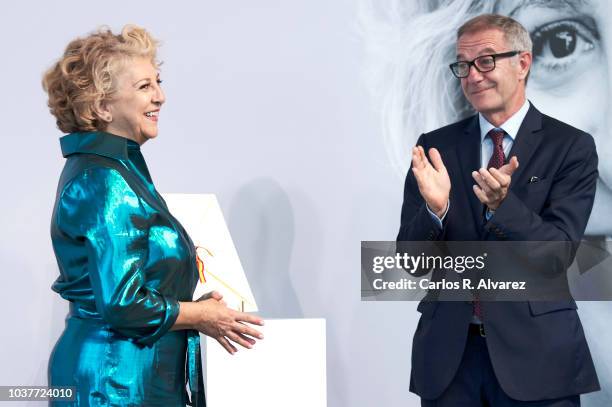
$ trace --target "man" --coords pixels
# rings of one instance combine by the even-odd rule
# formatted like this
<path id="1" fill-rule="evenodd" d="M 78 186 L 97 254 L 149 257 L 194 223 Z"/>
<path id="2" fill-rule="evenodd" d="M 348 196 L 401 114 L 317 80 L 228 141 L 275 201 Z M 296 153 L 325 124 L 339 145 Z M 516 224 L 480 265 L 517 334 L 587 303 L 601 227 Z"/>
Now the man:
<path id="1" fill-rule="evenodd" d="M 422 135 L 413 150 L 412 167 L 407 175 L 398 241 L 441 240 L 458 241 L 499 240 L 524 241 L 578 241 L 582 238 L 593 203 L 598 172 L 595 145 L 590 135 L 541 113 L 526 99 L 525 88 L 532 59 L 532 44 L 527 31 L 516 21 L 505 16 L 487 14 L 476 17 L 464 24 L 457 32 L 457 62 L 451 64 L 452 73 L 459 78 L 465 96 L 478 115 Z M 451 407 L 466 406 L 535 406 L 559 407 L 580 406 L 579 394 L 599 390 L 599 384 L 574 301 L 474 302 L 421 302 L 417 308 L 422 314 L 414 336 L 410 390 L 420 395 L 423 406 Z"/>

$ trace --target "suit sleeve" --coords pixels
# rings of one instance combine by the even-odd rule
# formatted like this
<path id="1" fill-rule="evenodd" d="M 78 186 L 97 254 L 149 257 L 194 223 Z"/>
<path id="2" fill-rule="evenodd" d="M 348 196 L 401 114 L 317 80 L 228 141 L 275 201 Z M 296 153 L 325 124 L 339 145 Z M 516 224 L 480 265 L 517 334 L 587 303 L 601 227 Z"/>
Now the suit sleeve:
<path id="1" fill-rule="evenodd" d="M 569 149 L 564 164 L 551 181 L 550 194 L 541 213 L 536 213 L 524 204 L 511 190 L 485 226 L 492 234 L 502 240 L 537 241 L 559 241 L 578 242 L 582 239 L 591 210 L 593 205 L 598 175 L 598 159 L 593 138 L 584 132 L 575 141 Z"/>
<path id="2" fill-rule="evenodd" d="M 401 213 L 401 220 L 400 229 L 397 237 L 397 241 L 424 241 L 441 240 L 444 232 L 444 222 L 441 228 L 438 219 L 434 219 L 419 191 L 417 183 L 411 165 L 408 171 L 405 181 L 403 203 Z M 428 150 L 424 145 L 424 135 L 421 135 L 417 141 L 417 145 L 423 146 L 426 152 Z"/>
<path id="3" fill-rule="evenodd" d="M 113 329 L 144 345 L 151 345 L 173 326 L 179 312 L 179 305 L 176 299 L 166 296 L 146 285 L 146 267 L 148 255 L 148 244 L 149 222 L 141 201 L 118 171 L 106 168 L 95 168 L 84 171 L 66 186 L 61 195 L 57 221 L 63 231 L 75 239 L 82 240 L 87 248 L 87 268 L 98 313 Z"/>

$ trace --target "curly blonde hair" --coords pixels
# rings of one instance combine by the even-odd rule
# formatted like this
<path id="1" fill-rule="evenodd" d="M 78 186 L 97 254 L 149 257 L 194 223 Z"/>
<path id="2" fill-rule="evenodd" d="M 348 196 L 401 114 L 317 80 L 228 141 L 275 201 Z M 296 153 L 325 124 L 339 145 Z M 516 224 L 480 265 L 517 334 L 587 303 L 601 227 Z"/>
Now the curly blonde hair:
<path id="1" fill-rule="evenodd" d="M 65 133 L 80 131 L 90 131 L 103 130 L 106 124 L 97 114 L 96 110 L 103 102 L 111 99 L 116 90 L 116 76 L 128 60 L 138 57 L 148 58 L 158 70 L 161 63 L 155 59 L 159 42 L 144 29 L 134 25 L 125 25 L 119 35 L 114 35 L 109 28 L 103 27 L 85 37 L 75 39 L 69 43 L 62 57 L 49 69 L 43 74 L 42 87 L 48 94 L 48 104 L 51 114 L 55 117 L 58 128 Z"/>

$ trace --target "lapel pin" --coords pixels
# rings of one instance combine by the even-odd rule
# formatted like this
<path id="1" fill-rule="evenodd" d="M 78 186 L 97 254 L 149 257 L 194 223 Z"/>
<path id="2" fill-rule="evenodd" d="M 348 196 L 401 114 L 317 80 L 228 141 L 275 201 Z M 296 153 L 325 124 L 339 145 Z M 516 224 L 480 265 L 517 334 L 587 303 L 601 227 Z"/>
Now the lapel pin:
<path id="1" fill-rule="evenodd" d="M 536 176 L 532 176 L 529 180 L 530 185 L 531 183 L 535 183 L 539 182 L 539 178 Z"/>

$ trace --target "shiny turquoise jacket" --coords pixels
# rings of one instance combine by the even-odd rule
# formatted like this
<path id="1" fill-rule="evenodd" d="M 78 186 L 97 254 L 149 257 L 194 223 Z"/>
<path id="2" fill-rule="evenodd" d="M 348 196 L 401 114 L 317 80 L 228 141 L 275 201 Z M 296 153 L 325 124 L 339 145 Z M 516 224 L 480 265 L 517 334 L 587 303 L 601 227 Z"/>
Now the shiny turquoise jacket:
<path id="1" fill-rule="evenodd" d="M 51 223 L 51 238 L 60 274 L 51 288 L 71 303 L 65 329 L 52 352 L 49 362 L 49 385 L 76 387 L 75 400 L 70 402 L 54 401 L 51 405 L 92 406 L 184 406 L 188 403 L 200 407 L 205 405 L 198 331 L 192 330 L 170 331 L 179 314 L 179 301 L 191 301 L 198 277 L 194 245 L 182 226 L 170 213 L 164 200 L 156 190 L 138 144 L 128 139 L 104 132 L 71 133 L 60 140 L 63 155 L 67 159 L 60 178 Z M 186 379 L 189 383 L 190 399 L 186 389 Z"/>

